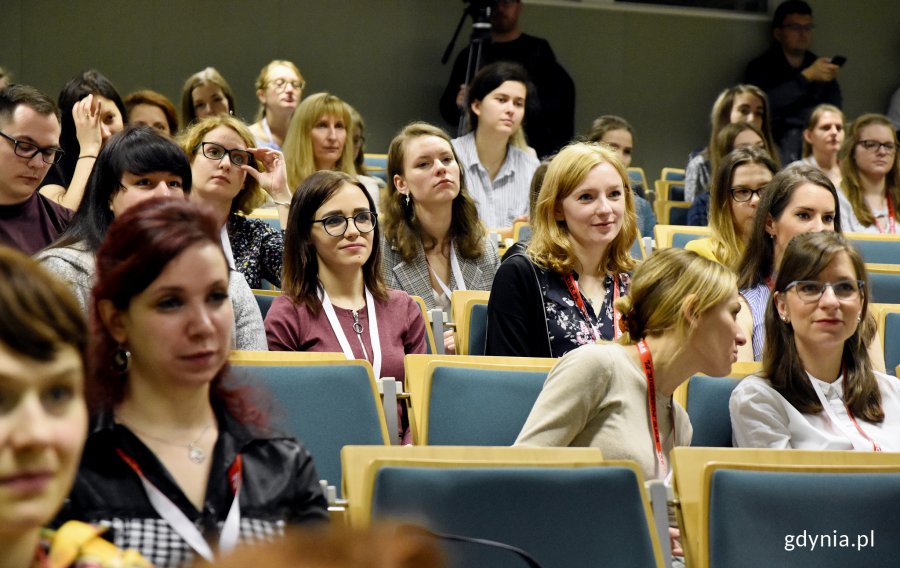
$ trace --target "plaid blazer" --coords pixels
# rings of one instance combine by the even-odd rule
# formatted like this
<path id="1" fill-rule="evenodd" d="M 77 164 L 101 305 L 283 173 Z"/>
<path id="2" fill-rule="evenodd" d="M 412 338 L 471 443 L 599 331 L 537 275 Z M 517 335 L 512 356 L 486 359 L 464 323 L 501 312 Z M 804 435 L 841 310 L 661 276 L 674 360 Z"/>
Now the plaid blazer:
<path id="1" fill-rule="evenodd" d="M 429 271 L 422 243 L 417 242 L 417 254 L 412 262 L 406 262 L 398 250 L 382 239 L 382 272 L 387 287 L 403 290 L 409 294 L 422 297 L 428 310 L 436 309 Z M 457 255 L 466 290 L 490 290 L 500 261 L 495 243 L 485 238 L 483 255 L 475 260 L 461 257 L 457 250 Z M 448 285 L 451 290 L 460 289 L 452 272 Z"/>

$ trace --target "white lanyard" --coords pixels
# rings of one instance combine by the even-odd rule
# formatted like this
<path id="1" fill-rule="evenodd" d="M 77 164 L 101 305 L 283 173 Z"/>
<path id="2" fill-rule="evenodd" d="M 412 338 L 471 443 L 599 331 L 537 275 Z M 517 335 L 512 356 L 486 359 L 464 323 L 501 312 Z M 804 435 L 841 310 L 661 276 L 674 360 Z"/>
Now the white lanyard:
<path id="1" fill-rule="evenodd" d="M 827 398 L 822 391 L 817 380 L 811 379 L 810 381 L 829 420 L 849 439 L 854 450 L 861 451 L 872 451 L 874 446 L 877 450 L 877 444 L 871 439 L 865 440 L 868 436 L 857 422 L 855 428 L 851 429 L 843 422 L 839 418 Z M 855 422 L 854 418 L 850 416 L 851 421 Z M 846 408 L 846 404 L 842 400 L 841 402 Z M 849 417 L 849 408 L 847 411 Z M 845 374 L 843 379 L 846 380 Z"/>
<path id="2" fill-rule="evenodd" d="M 227 230 L 227 223 L 220 228 L 220 233 L 223 250 L 230 270 L 236 270 L 235 262 L 233 252 Z"/>
<path id="3" fill-rule="evenodd" d="M 374 299 L 370 291 L 366 287 L 365 292 L 366 304 L 369 327 L 369 335 L 373 353 L 373 359 L 372 364 L 375 377 L 381 379 L 381 351 L 376 312 Z M 332 303 L 326 291 L 320 285 L 320 299 L 328 320 L 345 356 L 349 359 L 356 359 L 349 342 L 338 319 Z"/>
<path id="4" fill-rule="evenodd" d="M 456 258 L 455 248 L 451 240 L 450 247 L 450 260 L 451 270 L 458 290 L 466 290 L 466 288 L 461 271 L 457 257 Z M 435 278 L 435 279 L 448 299 L 452 296 L 452 292 L 448 286 L 431 267 L 429 263 L 428 265 L 429 269 Z"/>
<path id="5" fill-rule="evenodd" d="M 120 456 L 135 472 L 139 476 L 149 501 L 161 518 L 199 555 L 208 561 L 215 561 L 214 556 L 210 546 L 194 523 L 191 522 L 181 509 L 174 504 L 167 496 L 154 485 L 148 481 L 135 461 L 121 450 L 116 449 Z M 219 553 L 227 553 L 231 551 L 237 546 L 240 530 L 240 518 L 239 495 L 242 471 L 242 459 L 239 454 L 229 471 L 229 481 L 234 494 L 233 500 L 221 532 L 219 542 Z"/>

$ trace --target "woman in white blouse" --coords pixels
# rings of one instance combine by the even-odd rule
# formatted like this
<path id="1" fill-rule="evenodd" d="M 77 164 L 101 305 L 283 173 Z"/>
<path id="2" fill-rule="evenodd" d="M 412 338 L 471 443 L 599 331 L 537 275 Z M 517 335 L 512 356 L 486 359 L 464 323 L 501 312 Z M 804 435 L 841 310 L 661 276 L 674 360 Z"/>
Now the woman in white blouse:
<path id="1" fill-rule="evenodd" d="M 861 339 L 859 322 L 865 319 L 869 300 L 864 263 L 860 255 L 843 236 L 833 232 L 803 233 L 792 240 L 785 251 L 766 316 L 766 339 L 762 376 L 751 376 L 741 381 L 731 396 L 730 408 L 735 446 L 829 450 L 900 451 L 900 381 L 873 370 L 865 342 Z"/>

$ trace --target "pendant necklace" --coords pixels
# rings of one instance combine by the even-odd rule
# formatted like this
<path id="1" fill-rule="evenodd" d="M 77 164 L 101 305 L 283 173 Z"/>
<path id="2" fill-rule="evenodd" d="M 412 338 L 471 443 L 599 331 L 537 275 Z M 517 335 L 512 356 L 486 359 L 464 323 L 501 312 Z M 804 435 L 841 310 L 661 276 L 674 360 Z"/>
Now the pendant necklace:
<path id="1" fill-rule="evenodd" d="M 187 447 L 188 451 L 188 457 L 194 464 L 201 464 L 206 460 L 207 454 L 198 444 L 208 430 L 212 427 L 212 423 L 207 424 L 200 433 L 197 438 L 187 444 L 175 442 L 149 434 L 138 429 L 127 423 L 117 416 L 118 421 L 125 425 L 138 434 L 142 436 L 168 445 L 182 447 Z"/>

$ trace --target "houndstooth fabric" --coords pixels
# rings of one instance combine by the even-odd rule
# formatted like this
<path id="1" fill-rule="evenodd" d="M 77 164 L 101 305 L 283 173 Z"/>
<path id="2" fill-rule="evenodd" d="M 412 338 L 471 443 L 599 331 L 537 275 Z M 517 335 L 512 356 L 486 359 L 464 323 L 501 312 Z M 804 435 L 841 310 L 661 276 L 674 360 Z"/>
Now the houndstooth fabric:
<path id="1" fill-rule="evenodd" d="M 156 518 L 132 519 L 113 518 L 113 519 L 98 521 L 100 525 L 110 527 L 113 544 L 122 549 L 135 549 L 158 568 L 180 568 L 188 566 L 198 557 L 191 548 L 164 520 Z M 270 521 L 242 517 L 240 524 L 240 542 L 245 545 L 260 542 L 269 542 L 284 536 L 285 525 L 284 521 Z M 220 531 L 224 523 L 219 523 Z M 198 522 L 197 527 L 201 529 Z"/>

